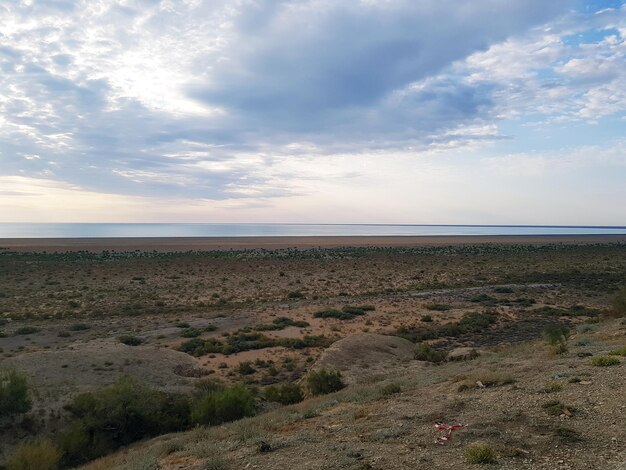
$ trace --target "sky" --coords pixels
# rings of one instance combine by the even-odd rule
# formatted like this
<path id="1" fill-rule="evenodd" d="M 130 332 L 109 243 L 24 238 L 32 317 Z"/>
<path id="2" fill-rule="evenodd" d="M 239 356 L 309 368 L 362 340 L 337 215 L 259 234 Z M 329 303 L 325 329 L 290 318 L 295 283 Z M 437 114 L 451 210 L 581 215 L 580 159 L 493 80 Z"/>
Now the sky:
<path id="1" fill-rule="evenodd" d="M 341 0 L 0 0 L 0 222 L 218 222 L 626 225 L 626 1 L 620 0 Z"/>

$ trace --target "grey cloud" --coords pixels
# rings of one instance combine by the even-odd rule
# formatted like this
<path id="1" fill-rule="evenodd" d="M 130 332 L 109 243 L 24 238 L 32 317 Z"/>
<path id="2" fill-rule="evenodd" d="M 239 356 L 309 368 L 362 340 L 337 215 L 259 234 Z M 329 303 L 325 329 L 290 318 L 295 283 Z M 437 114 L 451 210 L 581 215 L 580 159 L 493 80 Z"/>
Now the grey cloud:
<path id="1" fill-rule="evenodd" d="M 88 2 L 91 16 L 102 7 L 103 14 L 94 20 L 71 1 L 41 1 L 28 8 L 9 10 L 15 18 L 40 18 L 39 25 L 12 38 L 0 37 L 0 93 L 8 97 L 0 110 L 12 125 L 0 130 L 1 173 L 45 175 L 100 191 L 148 195 L 176 195 L 217 199 L 237 196 L 237 189 L 247 186 L 261 187 L 266 195 L 286 194 L 252 169 L 233 164 L 225 170 L 191 164 L 181 157 L 193 144 L 201 147 L 194 158 L 200 163 L 233 162 L 240 153 L 262 150 L 269 154 L 282 152 L 285 144 L 301 141 L 314 142 L 322 152 L 354 151 L 444 140 L 443 131 L 484 118 L 494 104 L 489 84 L 471 84 L 451 79 L 428 79 L 472 53 L 543 22 L 564 10 L 571 2 L 477 0 L 472 2 L 441 0 L 374 2 L 283 1 L 181 2 L 175 12 L 161 7 L 160 1 Z M 147 56 L 174 52 L 173 57 L 189 55 L 192 59 L 185 93 L 204 104 L 223 107 L 226 113 L 216 116 L 176 115 L 149 107 L 137 98 L 114 92 L 112 76 L 125 52 L 139 46 Z M 42 159 L 25 161 L 18 155 L 28 153 L 40 155 Z M 74 20 L 69 25 L 56 19 L 69 16 Z M 87 32 L 95 36 L 93 43 L 86 42 Z M 10 88 L 21 93 L 5 93 Z"/>

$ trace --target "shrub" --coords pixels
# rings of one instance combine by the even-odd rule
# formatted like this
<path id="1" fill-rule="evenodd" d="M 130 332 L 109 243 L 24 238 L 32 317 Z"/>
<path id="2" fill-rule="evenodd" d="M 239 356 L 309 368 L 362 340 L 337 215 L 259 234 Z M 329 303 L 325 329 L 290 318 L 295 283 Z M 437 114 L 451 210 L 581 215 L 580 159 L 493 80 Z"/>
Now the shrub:
<path id="1" fill-rule="evenodd" d="M 302 401 L 304 397 L 300 385 L 291 383 L 287 383 L 280 386 L 271 386 L 265 389 L 264 395 L 266 400 L 268 401 L 280 403 L 285 405 L 298 403 Z"/>
<path id="2" fill-rule="evenodd" d="M 609 351 L 609 355 L 616 356 L 626 356 L 626 346 L 617 349 L 610 352 Z"/>
<path id="3" fill-rule="evenodd" d="M 287 327 L 292 326 L 304 328 L 310 326 L 309 322 L 303 321 L 295 321 L 289 318 L 285 317 L 279 317 L 270 324 L 260 324 L 255 326 L 253 330 L 260 331 L 268 331 L 281 330 Z"/>
<path id="4" fill-rule="evenodd" d="M 354 315 L 347 313 L 334 309 L 329 309 L 318 311 L 314 313 L 314 317 L 319 318 L 335 318 L 344 320 L 353 319 Z"/>
<path id="5" fill-rule="evenodd" d="M 503 294 L 506 293 L 513 293 L 514 291 L 513 289 L 508 287 L 500 286 L 501 287 L 496 287 L 494 290 L 494 292 Z"/>
<path id="6" fill-rule="evenodd" d="M 35 333 L 39 331 L 39 329 L 31 326 L 26 326 L 20 328 L 16 330 L 15 334 L 18 335 L 27 335 Z"/>
<path id="7" fill-rule="evenodd" d="M 321 395 L 335 392 L 342 389 L 344 385 L 341 379 L 341 373 L 338 371 L 329 370 L 321 369 L 323 370 L 309 372 L 306 379 L 308 392 L 312 395 Z"/>
<path id="8" fill-rule="evenodd" d="M 123 335 L 118 338 L 120 342 L 126 345 L 131 346 L 136 346 L 141 344 L 145 341 L 144 340 L 138 337 L 131 335 Z"/>
<path id="9" fill-rule="evenodd" d="M 116 383 L 102 390 L 82 394 L 77 396 L 65 407 L 73 418 L 68 430 L 60 436 L 59 443 L 62 451 L 64 465 L 75 465 L 98 457 L 143 438 L 186 429 L 190 423 L 190 404 L 188 398 L 182 395 L 171 395 L 164 392 L 153 390 L 135 379 L 123 378 Z"/>
<path id="10" fill-rule="evenodd" d="M 552 382 L 547 384 L 545 388 L 542 390 L 546 393 L 550 393 L 559 392 L 563 390 L 563 385 L 560 383 L 556 382 Z"/>
<path id="11" fill-rule="evenodd" d="M 570 428 L 562 427 L 557 427 L 554 432 L 554 436 L 561 441 L 565 443 L 575 443 L 583 441 L 581 434 L 577 431 Z"/>
<path id="12" fill-rule="evenodd" d="M 569 405 L 567 405 L 558 400 L 550 400 L 542 405 L 542 408 L 546 410 L 547 413 L 553 416 L 560 416 L 561 414 L 570 415 L 575 411 L 575 408 Z"/>
<path id="13" fill-rule="evenodd" d="M 622 313 L 620 314 L 626 313 L 626 285 L 618 291 L 612 300 L 612 306 L 616 313 Z"/>
<path id="14" fill-rule="evenodd" d="M 606 367 L 615 365 L 620 364 L 620 360 L 616 357 L 612 356 L 600 356 L 592 358 L 592 365 L 602 367 Z"/>
<path id="15" fill-rule="evenodd" d="M 299 291 L 291 291 L 293 292 L 289 292 L 287 296 L 290 299 L 298 299 L 303 298 L 305 297 L 303 293 Z"/>
<path id="16" fill-rule="evenodd" d="M 83 323 L 76 323 L 71 325 L 70 325 L 68 329 L 71 331 L 80 331 L 87 330 L 91 328 L 90 325 Z"/>
<path id="17" fill-rule="evenodd" d="M 200 336 L 203 332 L 195 328 L 190 327 L 183 330 L 181 334 L 181 337 L 188 338 L 194 338 Z"/>
<path id="18" fill-rule="evenodd" d="M 495 452 L 488 444 L 484 443 L 475 443 L 468 446 L 465 450 L 465 455 L 466 459 L 469 464 L 490 464 L 496 462 L 496 456 Z"/>
<path id="19" fill-rule="evenodd" d="M 257 371 L 255 370 L 250 361 L 245 361 L 238 364 L 238 372 L 242 375 L 248 375 L 252 374 Z"/>
<path id="20" fill-rule="evenodd" d="M 543 336 L 547 343 L 554 347 L 555 354 L 562 354 L 568 351 L 567 345 L 567 341 L 570 335 L 570 331 L 567 327 L 559 325 L 548 325 L 543 331 Z"/>
<path id="21" fill-rule="evenodd" d="M 28 394 L 28 386 L 26 378 L 12 369 L 7 371 L 0 371 L 0 417 L 11 416 L 17 414 L 22 414 L 28 412 L 31 408 L 32 404 Z"/>
<path id="22" fill-rule="evenodd" d="M 57 470 L 61 456 L 60 452 L 54 444 L 47 440 L 35 442 L 19 444 L 11 456 L 6 462 L 6 470 Z"/>
<path id="23" fill-rule="evenodd" d="M 206 425 L 216 425 L 254 415 L 255 411 L 255 406 L 253 393 L 245 385 L 236 385 L 222 390 L 209 393 L 202 398 L 194 405 L 191 416 L 194 423 Z"/>
<path id="24" fill-rule="evenodd" d="M 380 391 L 382 397 L 383 396 L 388 396 L 396 394 L 401 392 L 402 390 L 401 386 L 398 384 L 394 383 L 390 383 L 382 387 Z"/>
<path id="25" fill-rule="evenodd" d="M 440 351 L 433 348 L 429 345 L 425 343 L 421 343 L 416 346 L 414 351 L 414 355 L 415 359 L 422 361 L 426 361 L 436 363 L 440 363 L 445 361 L 447 355 L 445 351 Z"/>
<path id="26" fill-rule="evenodd" d="M 179 328 L 189 328 L 190 326 L 191 325 L 187 322 L 177 322 L 175 326 Z"/>
<path id="27" fill-rule="evenodd" d="M 430 303 L 425 305 L 426 309 L 436 311 L 447 311 L 451 309 L 452 308 L 451 306 L 447 304 L 435 303 Z"/>

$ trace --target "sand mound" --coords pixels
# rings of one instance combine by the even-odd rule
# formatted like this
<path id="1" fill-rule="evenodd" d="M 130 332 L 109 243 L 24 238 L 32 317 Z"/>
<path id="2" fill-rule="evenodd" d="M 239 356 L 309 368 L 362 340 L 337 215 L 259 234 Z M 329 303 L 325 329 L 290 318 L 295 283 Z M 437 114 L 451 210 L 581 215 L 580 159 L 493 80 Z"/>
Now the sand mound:
<path id="1" fill-rule="evenodd" d="M 321 356 L 314 366 L 313 370 L 326 369 L 333 369 L 341 371 L 345 383 L 350 384 L 366 382 L 398 372 L 404 371 L 408 368 L 420 368 L 424 366 L 413 359 L 414 344 L 409 341 L 399 337 L 374 334 L 358 334 L 347 337 L 332 344 Z"/>

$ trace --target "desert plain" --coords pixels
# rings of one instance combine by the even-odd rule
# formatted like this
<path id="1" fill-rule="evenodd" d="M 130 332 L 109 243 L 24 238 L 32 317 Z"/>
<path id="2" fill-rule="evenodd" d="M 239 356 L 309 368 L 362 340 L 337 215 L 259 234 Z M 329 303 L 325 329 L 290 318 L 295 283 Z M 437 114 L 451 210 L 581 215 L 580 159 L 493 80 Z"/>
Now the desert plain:
<path id="1" fill-rule="evenodd" d="M 117 451 L 86 464 L 89 468 L 234 469 L 246 468 L 363 469 L 472 467 L 472 448 L 491 453 L 483 463 L 494 468 L 623 468 L 626 461 L 626 323 L 619 299 L 626 282 L 626 236 L 485 237 L 291 237 L 220 239 L 0 239 L 0 369 L 17 371 L 28 379 L 31 407 L 26 414 L 1 421 L 0 462 L 6 462 L 21 443 L 50 440 L 67 431 L 73 415 L 67 404 L 82 394 L 101 391 L 127 377 L 166 394 L 196 394 L 205 384 L 242 385 L 254 391 L 254 415 L 214 426 L 188 425 L 187 430 L 127 444 Z M 307 375 L 321 371 L 339 371 L 343 389 L 329 394 L 307 394 Z M 283 406 L 270 399 L 264 390 L 285 384 L 301 385 L 305 400 Z M 435 422 L 464 424 L 442 446 Z M 597 358 L 614 358 L 605 364 Z"/>

